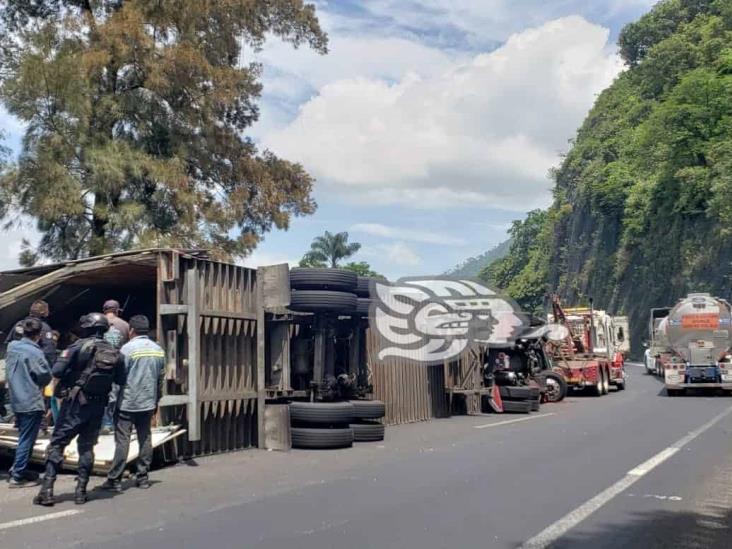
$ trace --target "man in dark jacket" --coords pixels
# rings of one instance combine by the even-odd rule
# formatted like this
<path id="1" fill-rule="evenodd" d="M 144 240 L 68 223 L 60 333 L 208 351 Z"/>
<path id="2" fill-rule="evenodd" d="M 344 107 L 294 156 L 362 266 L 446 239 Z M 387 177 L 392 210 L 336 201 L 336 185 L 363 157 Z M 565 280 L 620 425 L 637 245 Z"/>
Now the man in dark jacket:
<path id="1" fill-rule="evenodd" d="M 124 471 L 129 450 L 131 432 L 133 425 L 137 433 L 139 449 L 137 464 L 136 484 L 140 488 L 150 488 L 148 473 L 152 458 L 151 421 L 162 395 L 165 355 L 163 349 L 148 337 L 150 329 L 148 318 L 142 315 L 136 315 L 129 320 L 131 340 L 122 347 L 121 352 L 124 357 L 127 377 L 126 384 L 120 395 L 115 424 L 115 453 L 112 467 L 102 488 L 111 491 L 121 491 L 121 478 Z"/>
<path id="2" fill-rule="evenodd" d="M 45 301 L 37 300 L 30 306 L 29 316 L 22 320 L 18 321 L 8 333 L 5 342 L 5 346 L 9 345 L 11 341 L 20 341 L 23 337 L 23 321 L 29 318 L 35 318 L 41 321 L 42 328 L 40 338 L 38 343 L 44 354 L 49 364 L 53 365 L 57 355 L 56 348 L 56 340 L 53 336 L 52 330 L 45 320 L 50 315 L 49 306 Z M 7 415 L 3 421 L 12 421 L 13 411 L 5 409 L 6 401 L 6 389 L 0 382 L 0 417 Z"/>
<path id="3" fill-rule="evenodd" d="M 37 300 L 31 305 L 28 318 L 18 321 L 8 334 L 5 341 L 6 345 L 15 340 L 21 340 L 23 337 L 23 322 L 29 318 L 34 318 L 39 320 L 42 326 L 40 338 L 38 343 L 44 354 L 49 364 L 53 365 L 57 357 L 56 340 L 50 327 L 45 320 L 50 314 L 49 306 L 45 301 Z"/>
<path id="4" fill-rule="evenodd" d="M 93 450 L 96 443 L 103 415 L 113 382 L 124 387 L 126 377 L 124 363 L 120 352 L 103 338 L 109 327 L 108 319 L 102 313 L 90 313 L 81 319 L 81 327 L 85 332 L 85 337 L 74 343 L 59 356 L 52 370 L 53 377 L 59 380 L 56 390 L 56 396 L 63 399 L 58 419 L 48 447 L 43 484 L 39 493 L 34 499 L 34 503 L 46 506 L 54 505 L 53 489 L 57 474 L 63 463 L 65 447 L 78 435 L 77 443 L 79 459 L 75 503 L 82 504 L 87 501 L 87 486 L 94 462 Z"/>
<path id="5" fill-rule="evenodd" d="M 27 475 L 26 468 L 36 440 L 45 411 L 43 388 L 51 381 L 51 369 L 38 343 L 42 333 L 42 322 L 36 318 L 28 318 L 22 321 L 23 337 L 20 341 L 11 341 L 8 347 L 6 359 L 7 379 L 11 402 L 19 432 L 19 438 L 9 483 L 11 489 L 27 486 L 32 479 Z"/>

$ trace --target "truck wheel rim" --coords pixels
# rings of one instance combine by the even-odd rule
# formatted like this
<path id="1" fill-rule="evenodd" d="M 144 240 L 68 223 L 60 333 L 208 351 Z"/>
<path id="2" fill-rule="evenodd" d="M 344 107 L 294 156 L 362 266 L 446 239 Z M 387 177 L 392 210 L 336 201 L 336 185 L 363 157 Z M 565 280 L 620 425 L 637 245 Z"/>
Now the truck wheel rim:
<path id="1" fill-rule="evenodd" d="M 546 390 L 547 398 L 549 402 L 556 402 L 559 398 L 560 394 L 560 390 L 559 383 L 555 380 L 551 378 L 546 378 Z"/>

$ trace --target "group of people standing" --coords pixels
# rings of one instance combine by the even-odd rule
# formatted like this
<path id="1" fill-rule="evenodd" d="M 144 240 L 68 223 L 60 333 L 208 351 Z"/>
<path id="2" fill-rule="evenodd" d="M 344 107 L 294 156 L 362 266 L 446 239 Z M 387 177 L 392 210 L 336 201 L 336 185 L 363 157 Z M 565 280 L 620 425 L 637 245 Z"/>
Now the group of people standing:
<path id="1" fill-rule="evenodd" d="M 76 436 L 79 456 L 77 482 L 74 499 L 78 505 L 88 501 L 87 487 L 94 463 L 94 448 L 106 414 L 114 429 L 115 451 L 112 467 L 100 489 L 120 492 L 129 449 L 132 427 L 136 430 L 140 449 L 135 480 L 138 488 L 150 488 L 148 473 L 152 459 L 151 424 L 161 398 L 164 368 L 164 350 L 150 338 L 150 323 L 145 315 L 132 316 L 127 323 L 120 317 L 121 309 L 117 301 L 109 300 L 104 303 L 103 313 L 95 312 L 82 316 L 79 323 L 82 337 L 60 352 L 56 349 L 58 338 L 47 323 L 50 308 L 44 301 L 36 301 L 31 307 L 29 316 L 18 322 L 9 335 L 6 357 L 6 376 L 11 406 L 19 433 L 19 439 L 9 479 L 10 488 L 19 488 L 41 484 L 41 490 L 32 502 L 46 506 L 54 505 L 54 484 L 63 463 L 65 448 Z M 46 412 L 45 390 L 50 384 L 53 388 L 52 404 L 60 403 L 47 449 L 43 479 L 28 470 L 28 463 Z"/>

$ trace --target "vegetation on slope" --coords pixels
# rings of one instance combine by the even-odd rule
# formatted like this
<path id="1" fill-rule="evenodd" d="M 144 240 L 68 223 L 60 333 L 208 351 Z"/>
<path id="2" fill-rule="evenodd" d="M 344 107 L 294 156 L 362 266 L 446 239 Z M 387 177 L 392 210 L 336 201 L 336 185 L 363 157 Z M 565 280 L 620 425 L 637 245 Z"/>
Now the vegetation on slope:
<path id="1" fill-rule="evenodd" d="M 446 276 L 467 277 L 478 277 L 480 273 L 494 262 L 506 256 L 510 248 L 511 243 L 510 239 L 497 245 L 488 251 L 480 255 L 468 258 L 445 273 Z"/>
<path id="2" fill-rule="evenodd" d="M 649 307 L 670 304 L 689 291 L 708 291 L 727 298 L 732 288 L 732 31 L 732 3 L 727 0 L 664 0 L 645 16 L 623 29 L 619 40 L 620 52 L 629 67 L 601 94 L 577 134 L 574 144 L 555 174 L 554 202 L 544 216 L 539 230 L 531 221 L 514 225 L 513 239 L 531 241 L 531 245 L 519 247 L 487 272 L 527 308 L 536 308 L 544 294 L 557 290 L 568 303 L 580 303 L 593 296 L 598 306 L 630 315 L 636 345 L 642 336 Z"/>

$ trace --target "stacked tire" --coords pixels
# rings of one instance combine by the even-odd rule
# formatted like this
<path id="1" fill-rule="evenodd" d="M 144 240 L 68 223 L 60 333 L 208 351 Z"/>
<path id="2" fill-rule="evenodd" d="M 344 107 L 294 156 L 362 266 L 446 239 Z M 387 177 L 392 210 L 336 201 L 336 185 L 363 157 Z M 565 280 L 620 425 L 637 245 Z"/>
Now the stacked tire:
<path id="1" fill-rule="evenodd" d="M 292 447 L 306 449 L 331 449 L 352 447 L 354 440 L 354 433 L 349 424 L 355 420 L 354 409 L 353 405 L 348 402 L 291 402 L 289 406 L 290 410 Z"/>
<path id="2" fill-rule="evenodd" d="M 370 307 L 372 302 L 370 293 L 371 281 L 374 279 L 370 277 L 357 276 L 357 283 L 354 292 L 357 296 L 357 314 L 360 316 L 365 317 L 369 315 Z"/>
<path id="3" fill-rule="evenodd" d="M 354 406 L 354 421 L 349 425 L 354 433 L 354 440 L 357 442 L 372 442 L 384 440 L 385 432 L 385 426 L 380 420 L 385 416 L 385 406 L 383 402 L 378 400 L 353 400 L 349 402 Z"/>
<path id="4" fill-rule="evenodd" d="M 358 298 L 355 292 L 357 288 L 358 278 L 354 272 L 343 269 L 309 268 L 295 268 L 290 270 L 291 299 L 289 308 L 294 311 L 302 312 L 323 313 L 353 314 L 357 311 L 358 303 Z"/>
<path id="5" fill-rule="evenodd" d="M 530 386 L 499 386 L 499 390 L 503 405 L 504 413 L 529 413 L 533 411 L 540 411 L 540 406 L 541 392 L 538 386 L 528 385 Z"/>
<path id="6" fill-rule="evenodd" d="M 385 408 L 382 401 L 357 400 L 344 402 L 290 402 L 291 431 L 292 447 L 304 449 L 331 449 L 352 447 L 353 442 L 363 442 L 380 441 L 384 439 L 385 426 L 377 420 L 384 416 Z"/>

